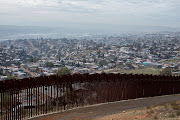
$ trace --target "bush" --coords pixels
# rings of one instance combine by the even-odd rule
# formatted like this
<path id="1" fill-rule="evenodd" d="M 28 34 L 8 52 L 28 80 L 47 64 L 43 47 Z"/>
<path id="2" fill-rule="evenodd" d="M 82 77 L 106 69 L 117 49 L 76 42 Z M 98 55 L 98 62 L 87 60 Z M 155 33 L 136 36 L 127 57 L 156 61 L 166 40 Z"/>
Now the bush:
<path id="1" fill-rule="evenodd" d="M 180 116 L 180 111 L 177 111 L 176 114 L 178 116 Z"/>
<path id="2" fill-rule="evenodd" d="M 171 103 L 171 105 L 174 111 L 175 110 L 180 110 L 180 106 L 179 105 L 175 103 Z"/>
<path id="3" fill-rule="evenodd" d="M 66 67 L 62 67 L 60 68 L 56 71 L 55 72 L 56 74 L 61 75 L 66 75 L 71 74 L 71 71 Z"/>
<path id="4" fill-rule="evenodd" d="M 170 118 L 174 118 L 177 117 L 173 114 L 170 114 L 169 116 Z"/>
<path id="5" fill-rule="evenodd" d="M 160 75 L 172 75 L 172 71 L 171 68 L 167 68 L 163 69 L 160 73 Z"/>

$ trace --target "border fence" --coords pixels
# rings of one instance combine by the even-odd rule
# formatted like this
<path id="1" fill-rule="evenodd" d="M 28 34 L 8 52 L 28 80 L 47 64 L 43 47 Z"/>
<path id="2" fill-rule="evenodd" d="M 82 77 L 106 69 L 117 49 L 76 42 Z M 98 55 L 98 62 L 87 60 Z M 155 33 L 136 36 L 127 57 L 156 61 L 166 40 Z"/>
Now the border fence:
<path id="1" fill-rule="evenodd" d="M 176 94 L 180 93 L 180 76 L 170 76 L 134 74 L 115 74 L 111 73 L 107 74 L 103 73 L 101 74 L 82 74 L 64 75 L 60 76 L 56 75 L 50 76 L 45 76 L 33 78 L 28 78 L 17 80 L 12 80 L 0 81 L 0 120 L 8 120 L 25 119 L 44 114 L 55 112 L 62 112 L 62 111 L 77 107 L 101 103 L 111 102 L 138 98 L 158 96 L 165 95 Z"/>

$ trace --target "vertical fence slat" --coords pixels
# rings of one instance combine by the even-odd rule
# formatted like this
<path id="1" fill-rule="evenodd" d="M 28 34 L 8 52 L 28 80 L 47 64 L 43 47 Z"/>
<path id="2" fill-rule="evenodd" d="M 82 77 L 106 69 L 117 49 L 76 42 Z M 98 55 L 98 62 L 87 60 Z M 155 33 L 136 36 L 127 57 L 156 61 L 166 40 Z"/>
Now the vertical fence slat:
<path id="1" fill-rule="evenodd" d="M 1 101 L 1 105 L 0 110 L 1 108 L 0 112 L 1 116 L 1 120 L 3 120 L 3 81 L 0 81 L 0 91 L 1 99 L 0 97 Z"/>

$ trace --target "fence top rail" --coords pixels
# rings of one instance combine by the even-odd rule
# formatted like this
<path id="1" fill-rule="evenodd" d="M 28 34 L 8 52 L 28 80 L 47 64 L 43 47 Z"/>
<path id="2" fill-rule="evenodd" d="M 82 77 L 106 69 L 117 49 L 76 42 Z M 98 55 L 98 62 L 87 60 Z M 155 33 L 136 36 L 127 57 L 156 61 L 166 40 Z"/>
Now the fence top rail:
<path id="1" fill-rule="evenodd" d="M 169 76 L 155 75 L 151 75 L 145 74 L 147 75 L 141 74 L 129 74 L 111 73 L 105 73 L 97 74 L 99 73 L 91 74 L 85 73 L 87 74 L 81 74 L 63 75 L 60 76 L 58 75 L 44 76 L 32 78 L 16 79 L 0 81 L 0 92 L 2 92 L 10 90 L 21 90 L 29 88 L 33 88 L 43 86 L 49 86 L 57 84 L 63 84 L 80 82 L 84 82 L 103 81 L 119 81 L 124 80 L 131 81 L 135 81 L 148 82 L 146 81 L 153 82 L 172 82 L 177 81 L 175 82 L 180 82 L 180 76 Z"/>

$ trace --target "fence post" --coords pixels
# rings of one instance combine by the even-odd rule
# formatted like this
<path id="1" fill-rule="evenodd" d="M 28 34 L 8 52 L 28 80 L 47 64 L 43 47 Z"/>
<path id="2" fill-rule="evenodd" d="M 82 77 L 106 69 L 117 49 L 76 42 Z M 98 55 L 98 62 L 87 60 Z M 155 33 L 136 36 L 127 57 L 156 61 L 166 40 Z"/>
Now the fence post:
<path id="1" fill-rule="evenodd" d="M 3 91 L 4 93 L 3 88 L 3 83 L 5 82 L 1 81 L 0 82 L 0 93 L 1 99 L 0 97 L 1 101 L 1 103 L 0 107 L 1 105 L 0 110 L 1 108 L 0 112 L 1 116 L 1 120 L 3 120 Z"/>

